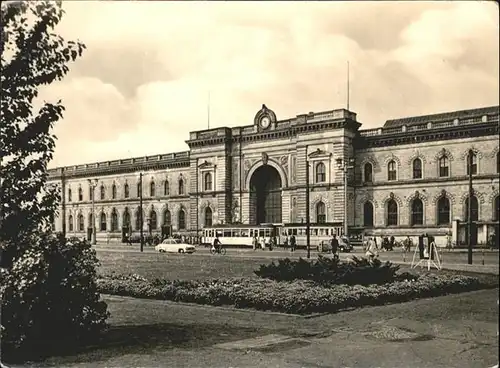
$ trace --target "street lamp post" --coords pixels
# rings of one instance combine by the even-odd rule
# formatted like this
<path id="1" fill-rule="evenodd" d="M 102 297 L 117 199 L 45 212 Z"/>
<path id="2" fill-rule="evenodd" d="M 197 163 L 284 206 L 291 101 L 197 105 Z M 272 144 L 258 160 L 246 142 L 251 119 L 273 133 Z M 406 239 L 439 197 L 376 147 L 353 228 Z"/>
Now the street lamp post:
<path id="1" fill-rule="evenodd" d="M 344 219 L 343 223 L 344 227 L 344 236 L 348 237 L 348 222 L 347 218 L 348 214 L 348 175 L 349 169 L 354 169 L 354 159 L 350 159 L 344 160 L 341 158 L 336 159 L 337 166 L 343 173 L 344 198 Z"/>
<path id="2" fill-rule="evenodd" d="M 144 222 L 143 215 L 143 195 L 142 191 L 143 191 L 142 185 L 143 187 L 142 178 L 143 175 L 141 171 L 139 178 L 139 193 L 140 207 L 139 211 L 140 223 L 140 251 L 143 252 L 144 245 L 143 226 L 143 220 Z"/>
<path id="3" fill-rule="evenodd" d="M 97 179 L 92 180 L 88 178 L 88 182 L 91 190 L 92 210 L 92 236 L 91 243 L 92 245 L 96 245 L 96 229 L 95 208 L 95 187 L 96 187 L 98 183 Z"/>
<path id="4" fill-rule="evenodd" d="M 472 197 L 474 193 L 473 189 L 472 180 L 472 168 L 474 151 L 471 148 L 468 153 L 468 170 L 469 188 L 468 205 L 467 212 L 468 222 L 467 226 L 468 232 L 468 264 L 473 264 L 472 239 L 472 229 L 473 225 L 472 220 L 472 212 L 471 207 Z"/>
<path id="5" fill-rule="evenodd" d="M 310 192 L 309 185 L 309 162 L 306 156 L 306 192 L 305 196 L 306 206 L 306 237 L 307 255 L 307 259 L 311 258 L 310 257 L 310 195 L 309 190 Z"/>

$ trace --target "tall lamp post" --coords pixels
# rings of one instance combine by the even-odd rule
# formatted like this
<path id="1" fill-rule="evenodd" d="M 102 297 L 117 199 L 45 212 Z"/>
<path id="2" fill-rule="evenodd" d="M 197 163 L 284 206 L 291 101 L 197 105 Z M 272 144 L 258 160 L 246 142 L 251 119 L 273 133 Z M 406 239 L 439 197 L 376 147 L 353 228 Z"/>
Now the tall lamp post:
<path id="1" fill-rule="evenodd" d="M 139 193 L 140 207 L 139 211 L 140 225 L 140 251 L 143 252 L 144 245 L 143 226 L 144 219 L 143 218 L 143 188 L 142 177 L 143 175 L 141 171 L 139 178 Z"/>
<path id="2" fill-rule="evenodd" d="M 90 180 L 92 179 L 88 179 L 88 181 L 91 191 L 92 211 L 92 236 L 91 243 L 92 245 L 96 245 L 96 228 L 95 209 L 95 188 L 98 184 L 98 180 L 96 179 Z"/>
<path id="3" fill-rule="evenodd" d="M 310 164 L 308 159 L 306 155 L 306 195 L 305 199 L 306 203 L 306 237 L 307 255 L 307 259 L 311 258 L 310 257 L 310 202 L 309 175 L 309 166 Z"/>
<path id="4" fill-rule="evenodd" d="M 344 200 L 344 219 L 343 223 L 344 227 L 344 236 L 348 237 L 348 218 L 347 220 L 348 212 L 348 175 L 349 169 L 354 169 L 354 159 L 350 158 L 346 160 L 344 160 L 341 158 L 336 159 L 337 167 L 343 172 Z"/>
<path id="5" fill-rule="evenodd" d="M 468 205 L 467 212 L 468 222 L 467 226 L 468 232 L 468 265 L 473 263 L 472 255 L 473 257 L 472 246 L 472 229 L 473 225 L 472 220 L 472 212 L 471 207 L 472 197 L 474 193 L 472 182 L 472 168 L 474 151 L 471 148 L 468 153 L 468 168 L 469 190 Z"/>

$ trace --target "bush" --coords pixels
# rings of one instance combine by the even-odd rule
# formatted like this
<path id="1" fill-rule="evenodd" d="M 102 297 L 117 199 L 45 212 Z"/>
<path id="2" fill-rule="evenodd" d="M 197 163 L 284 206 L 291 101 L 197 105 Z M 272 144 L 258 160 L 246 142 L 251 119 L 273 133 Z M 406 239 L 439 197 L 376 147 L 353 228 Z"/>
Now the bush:
<path id="1" fill-rule="evenodd" d="M 4 359 L 15 360 L 21 357 L 25 359 L 34 359 L 55 353 L 54 348 L 64 351 L 83 343 L 93 341 L 105 328 L 108 315 L 106 302 L 101 301 L 96 282 L 96 267 L 98 263 L 94 250 L 86 243 L 78 241 L 71 243 L 47 234 L 41 234 L 14 262 L 10 269 L 2 271 L 0 290 L 3 296 L 2 315 L 2 348 Z"/>
<path id="2" fill-rule="evenodd" d="M 320 284 L 335 284 L 358 285 L 383 284 L 398 280 L 397 273 L 400 267 L 389 262 L 382 263 L 379 259 L 370 260 L 353 256 L 351 261 L 347 262 L 342 262 L 335 258 L 327 258 L 320 255 L 318 260 L 309 262 L 301 258 L 298 260 L 280 259 L 276 265 L 274 261 L 267 265 L 260 265 L 259 269 L 254 271 L 257 276 L 277 281 L 310 280 Z"/>
<path id="3" fill-rule="evenodd" d="M 353 286 L 345 285 L 319 286 L 315 282 L 300 280 L 289 282 L 279 282 L 267 279 L 237 278 L 196 281 L 162 280 L 148 281 L 140 280 L 134 275 L 111 278 L 103 277 L 98 280 L 99 290 L 103 293 L 118 295 L 220 306 L 221 305 L 298 314 L 307 314 L 325 312 L 334 312 L 346 308 L 406 301 L 418 298 L 435 296 L 458 292 L 468 291 L 496 285 L 483 284 L 476 278 L 464 276 L 426 274 L 415 280 L 413 274 L 409 279 L 396 281 L 385 285 Z"/>

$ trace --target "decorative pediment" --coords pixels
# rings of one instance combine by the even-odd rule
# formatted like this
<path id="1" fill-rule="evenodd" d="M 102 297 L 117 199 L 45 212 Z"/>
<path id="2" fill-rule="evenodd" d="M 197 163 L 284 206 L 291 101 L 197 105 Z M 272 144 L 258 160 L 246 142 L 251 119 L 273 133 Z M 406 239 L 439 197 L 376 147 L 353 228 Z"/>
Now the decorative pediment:
<path id="1" fill-rule="evenodd" d="M 319 149 L 317 149 L 309 154 L 308 157 L 311 158 L 318 158 L 331 157 L 332 155 L 332 153 L 322 150 L 318 148 Z"/>
<path id="2" fill-rule="evenodd" d="M 213 163 L 210 162 L 206 160 L 197 167 L 200 169 L 210 169 L 214 168 L 214 167 Z"/>

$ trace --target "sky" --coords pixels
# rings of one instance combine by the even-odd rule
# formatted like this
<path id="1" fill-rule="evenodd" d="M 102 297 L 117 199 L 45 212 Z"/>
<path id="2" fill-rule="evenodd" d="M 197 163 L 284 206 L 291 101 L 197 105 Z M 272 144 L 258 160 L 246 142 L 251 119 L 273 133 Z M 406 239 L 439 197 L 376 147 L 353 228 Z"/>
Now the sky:
<path id="1" fill-rule="evenodd" d="M 198 2 L 68 1 L 63 3 L 66 14 L 55 30 L 68 40 L 80 40 L 88 46 L 82 57 L 72 64 L 66 78 L 41 90 L 41 99 L 48 101 L 62 100 L 66 108 L 63 119 L 56 123 L 54 132 L 58 138 L 52 167 L 188 150 L 186 142 L 190 131 L 207 129 L 208 97 L 210 92 L 210 127 L 250 125 L 263 103 L 275 112 L 279 120 L 314 111 L 346 108 L 347 60 L 350 67 L 350 110 L 356 112 L 363 129 L 379 127 L 388 119 L 495 105 L 499 104 L 499 27 L 498 6 L 493 2 L 242 2 Z"/>

